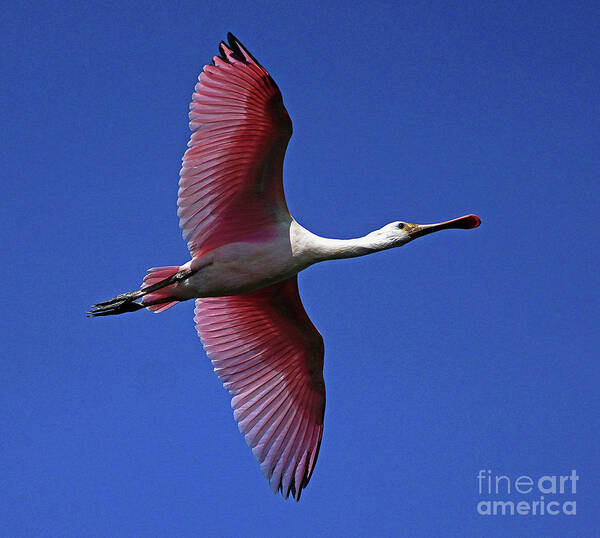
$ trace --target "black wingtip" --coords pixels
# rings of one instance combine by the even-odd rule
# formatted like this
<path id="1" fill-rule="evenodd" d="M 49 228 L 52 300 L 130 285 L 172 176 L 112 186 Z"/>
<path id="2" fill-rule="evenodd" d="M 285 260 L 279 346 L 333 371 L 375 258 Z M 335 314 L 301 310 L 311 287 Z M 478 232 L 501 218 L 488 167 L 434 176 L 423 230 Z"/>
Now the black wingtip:
<path id="1" fill-rule="evenodd" d="M 232 50 L 232 54 L 235 59 L 245 64 L 248 63 L 241 49 L 240 48 L 240 44 L 238 39 L 229 31 L 227 35 L 228 43 L 228 47 Z"/>
<path id="2" fill-rule="evenodd" d="M 227 38 L 229 46 L 232 50 L 236 58 L 245 63 L 247 63 L 246 59 L 241 49 L 251 58 L 253 62 L 259 66 L 264 68 L 260 62 L 256 58 L 248 49 L 232 32 L 227 32 Z"/>

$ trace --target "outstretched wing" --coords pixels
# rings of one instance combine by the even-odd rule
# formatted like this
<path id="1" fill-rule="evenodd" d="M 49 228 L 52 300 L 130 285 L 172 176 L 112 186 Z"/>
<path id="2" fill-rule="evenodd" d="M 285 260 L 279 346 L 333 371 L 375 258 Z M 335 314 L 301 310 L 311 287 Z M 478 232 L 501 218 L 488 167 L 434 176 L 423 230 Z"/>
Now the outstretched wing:
<path id="1" fill-rule="evenodd" d="M 292 125 L 277 85 L 268 73 L 232 34 L 228 34 L 229 47 L 221 41 L 220 56 L 213 57 L 213 65 L 206 65 L 199 77 L 190 107 L 190 128 L 193 132 L 184 155 L 179 184 L 178 213 L 184 237 L 193 256 L 230 242 L 269 239 L 278 215 L 287 211 L 282 184 L 283 159 L 292 130 Z"/>
<path id="2" fill-rule="evenodd" d="M 197 331 L 220 379 L 233 396 L 232 405 L 238 425 L 274 492 L 280 491 L 286 498 L 291 494 L 297 501 L 310 478 L 316 462 L 322 436 L 325 402 L 325 388 L 322 374 L 324 349 L 322 338 L 304 310 L 298 293 L 297 276 L 252 293 L 237 296 L 196 299 L 195 318 Z"/>

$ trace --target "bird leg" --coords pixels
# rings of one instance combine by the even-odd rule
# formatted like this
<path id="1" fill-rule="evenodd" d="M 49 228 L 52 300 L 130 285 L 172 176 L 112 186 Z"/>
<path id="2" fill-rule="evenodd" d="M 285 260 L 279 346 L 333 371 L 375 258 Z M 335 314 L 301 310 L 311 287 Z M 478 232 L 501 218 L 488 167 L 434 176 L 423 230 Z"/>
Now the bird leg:
<path id="1" fill-rule="evenodd" d="M 129 312 L 133 312 L 151 305 L 169 302 L 179 299 L 171 297 L 144 304 L 136 301 L 138 299 L 157 290 L 186 279 L 192 272 L 189 268 L 176 273 L 169 277 L 150 286 L 139 288 L 141 289 L 120 294 L 107 301 L 97 303 L 93 305 L 91 310 L 87 313 L 88 317 L 115 315 Z"/>
<path id="2" fill-rule="evenodd" d="M 87 312 L 87 317 L 92 317 L 114 315 L 123 314 L 123 313 L 136 311 L 145 307 L 142 303 L 131 300 L 123 299 L 119 301 L 112 302 L 117 297 L 110 301 L 105 302 L 110 304 L 103 305 L 99 303 L 93 306 L 91 310 Z"/>

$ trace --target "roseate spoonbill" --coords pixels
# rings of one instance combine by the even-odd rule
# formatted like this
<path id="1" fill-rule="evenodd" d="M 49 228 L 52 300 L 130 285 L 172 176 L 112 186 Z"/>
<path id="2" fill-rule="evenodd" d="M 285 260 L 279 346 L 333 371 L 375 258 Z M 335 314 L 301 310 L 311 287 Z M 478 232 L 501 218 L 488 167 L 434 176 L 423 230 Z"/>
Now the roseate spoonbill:
<path id="1" fill-rule="evenodd" d="M 234 35 L 228 33 L 228 44 L 220 42 L 219 53 L 199 76 L 189 111 L 191 136 L 180 173 L 177 215 L 193 259 L 180 266 L 149 268 L 140 289 L 94 305 L 89 316 L 115 315 L 144 308 L 159 313 L 184 300 L 195 299 L 195 327 L 220 379 L 233 396 L 234 416 L 273 491 L 299 499 L 314 470 L 322 437 L 326 389 L 322 375 L 324 350 L 322 337 L 305 312 L 298 292 L 297 273 L 317 262 L 360 256 L 403 245 L 414 239 L 441 230 L 453 228 L 471 229 L 481 224 L 478 216 L 468 215 L 438 224 L 420 225 L 395 221 L 360 238 L 346 240 L 322 238 L 307 231 L 290 216 L 284 196 L 282 177 L 284 154 L 293 129 L 276 82 Z"/>

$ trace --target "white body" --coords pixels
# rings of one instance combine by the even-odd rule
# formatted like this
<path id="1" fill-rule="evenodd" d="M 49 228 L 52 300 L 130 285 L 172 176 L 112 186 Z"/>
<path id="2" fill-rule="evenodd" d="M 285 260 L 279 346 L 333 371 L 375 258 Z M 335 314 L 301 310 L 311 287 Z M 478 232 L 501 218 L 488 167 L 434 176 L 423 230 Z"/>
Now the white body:
<path id="1" fill-rule="evenodd" d="M 360 256 L 402 244 L 409 241 L 409 236 L 405 231 L 398 229 L 398 223 L 392 223 L 361 238 L 346 240 L 322 238 L 308 231 L 291 218 L 279 222 L 277 236 L 265 242 L 250 242 L 230 243 L 217 248 L 185 264 L 182 269 L 190 268 L 193 272 L 186 280 L 176 285 L 176 295 L 182 299 L 236 295 L 251 292 L 281 281 L 286 280 L 316 262 L 327 260 Z"/>

